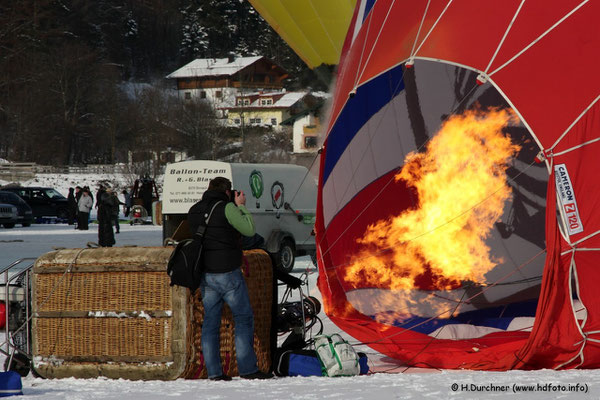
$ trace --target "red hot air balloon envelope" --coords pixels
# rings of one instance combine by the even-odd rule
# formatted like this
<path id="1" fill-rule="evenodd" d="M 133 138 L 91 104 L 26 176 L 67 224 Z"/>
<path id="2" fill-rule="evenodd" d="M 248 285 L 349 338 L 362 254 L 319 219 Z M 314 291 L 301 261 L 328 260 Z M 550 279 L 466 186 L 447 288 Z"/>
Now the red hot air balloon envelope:
<path id="1" fill-rule="evenodd" d="M 551 368 L 596 368 L 600 366 L 600 299 L 597 294 L 600 277 L 600 186 L 599 182 L 600 122 L 600 31 L 597 26 L 600 2 L 575 0 L 508 0 L 500 2 L 469 0 L 413 2 L 394 0 L 358 1 L 339 68 L 330 122 L 321 160 L 317 226 L 319 284 L 327 314 L 340 328 L 380 352 L 412 366 L 493 370 Z"/>

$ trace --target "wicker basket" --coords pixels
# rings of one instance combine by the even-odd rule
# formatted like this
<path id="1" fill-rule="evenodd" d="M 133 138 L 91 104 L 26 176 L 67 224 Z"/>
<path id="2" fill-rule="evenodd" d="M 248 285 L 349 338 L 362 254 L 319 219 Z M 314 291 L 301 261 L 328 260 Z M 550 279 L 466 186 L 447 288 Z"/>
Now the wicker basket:
<path id="1" fill-rule="evenodd" d="M 127 379 L 154 379 L 201 378 L 207 376 L 202 360 L 200 340 L 203 311 L 199 295 L 191 296 L 188 289 L 170 286 L 165 265 L 173 248 L 115 248 L 59 250 L 45 254 L 36 261 L 33 272 L 32 291 L 33 314 L 32 335 L 34 369 L 42 376 L 48 378 L 76 377 L 83 378 L 102 376 Z M 245 251 L 243 268 L 255 316 L 255 347 L 260 369 L 265 371 L 270 368 L 269 332 L 271 323 L 272 269 L 269 256 L 262 250 Z M 225 371 L 232 375 L 237 375 L 231 311 L 224 307 L 221 332 L 221 352 Z"/>

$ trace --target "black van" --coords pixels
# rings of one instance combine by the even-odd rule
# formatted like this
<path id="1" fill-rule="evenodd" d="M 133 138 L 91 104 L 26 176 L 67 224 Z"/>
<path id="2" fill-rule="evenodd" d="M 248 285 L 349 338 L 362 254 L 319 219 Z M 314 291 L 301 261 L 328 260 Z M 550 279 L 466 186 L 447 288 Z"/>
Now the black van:
<path id="1" fill-rule="evenodd" d="M 0 203 L 10 204 L 14 205 L 17 209 L 17 223 L 22 225 L 24 227 L 29 227 L 33 221 L 33 215 L 31 207 L 21 198 L 16 194 L 12 192 L 8 191 L 0 190 Z"/>
<path id="2" fill-rule="evenodd" d="M 32 208 L 33 218 L 45 216 L 56 217 L 63 219 L 68 219 L 68 202 L 65 197 L 53 188 L 37 187 L 29 187 L 9 186 L 7 187 L 2 187 L 0 190 L 11 192 L 18 195 L 20 197 Z"/>

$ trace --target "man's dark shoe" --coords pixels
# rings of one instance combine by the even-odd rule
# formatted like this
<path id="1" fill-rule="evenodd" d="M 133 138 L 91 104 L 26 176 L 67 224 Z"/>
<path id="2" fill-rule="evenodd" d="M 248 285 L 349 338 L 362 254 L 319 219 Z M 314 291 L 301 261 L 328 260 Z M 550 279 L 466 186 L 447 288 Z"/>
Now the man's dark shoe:
<path id="1" fill-rule="evenodd" d="M 210 378 L 208 379 L 215 381 L 230 381 L 233 379 L 230 376 L 226 375 L 221 375 L 216 377 Z"/>
<path id="2" fill-rule="evenodd" d="M 259 370 L 260 371 L 258 371 L 254 373 L 244 375 L 240 375 L 241 378 L 246 379 L 269 379 L 273 378 L 273 374 L 271 373 L 265 373 Z"/>

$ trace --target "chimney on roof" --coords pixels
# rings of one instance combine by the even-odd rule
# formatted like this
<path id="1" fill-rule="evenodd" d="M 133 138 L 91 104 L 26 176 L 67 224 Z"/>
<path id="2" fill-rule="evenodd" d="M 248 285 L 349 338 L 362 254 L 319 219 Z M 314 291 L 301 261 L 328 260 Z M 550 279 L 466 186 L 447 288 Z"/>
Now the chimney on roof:
<path id="1" fill-rule="evenodd" d="M 236 57 L 232 54 L 229 54 L 227 57 L 229 63 L 230 63 L 234 61 Z"/>

